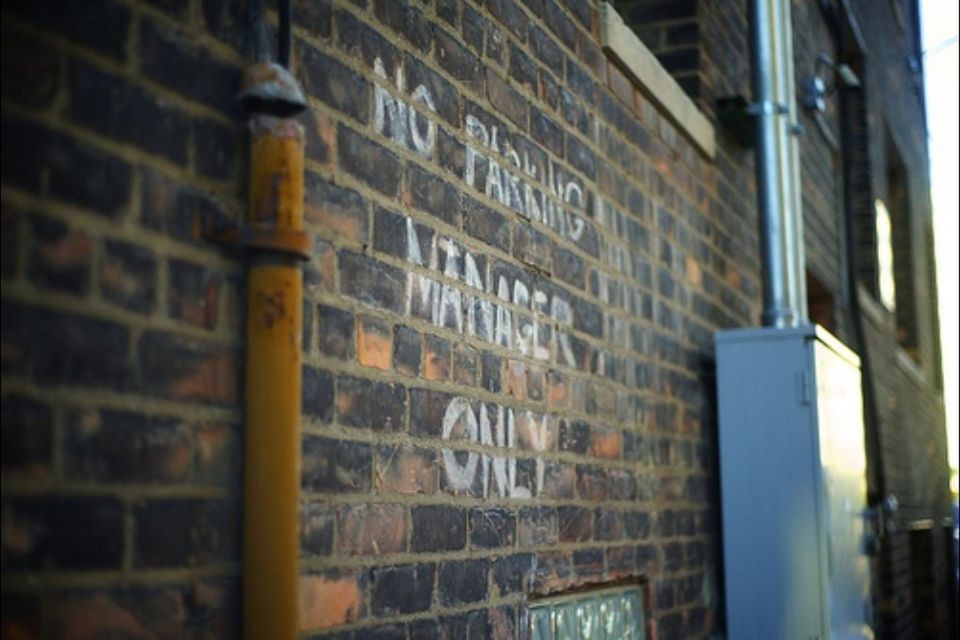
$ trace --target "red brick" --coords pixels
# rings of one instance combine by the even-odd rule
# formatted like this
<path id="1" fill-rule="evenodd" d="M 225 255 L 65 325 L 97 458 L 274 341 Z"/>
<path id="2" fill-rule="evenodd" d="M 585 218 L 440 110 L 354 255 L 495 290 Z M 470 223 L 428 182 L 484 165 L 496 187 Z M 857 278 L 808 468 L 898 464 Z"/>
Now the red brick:
<path id="1" fill-rule="evenodd" d="M 299 581 L 299 606 L 301 631 L 306 631 L 333 627 L 359 620 L 365 613 L 365 599 L 363 586 L 356 571 L 345 570 L 341 572 L 330 571 L 315 575 L 301 575 Z"/>
<path id="2" fill-rule="evenodd" d="M 419 494 L 432 495 L 438 490 L 438 466 L 436 454 L 430 450 L 396 445 L 382 445 L 378 451 L 378 457 L 374 470 L 374 487 L 381 493 Z"/>
<path id="3" fill-rule="evenodd" d="M 451 367 L 451 347 L 450 342 L 440 337 L 428 334 L 424 340 L 422 375 L 424 379 L 433 381 L 449 379 Z"/>
<path id="4" fill-rule="evenodd" d="M 357 336 L 356 340 L 357 360 L 362 365 L 388 371 L 392 368 L 393 344 L 393 334 L 392 327 L 387 323 L 367 317 L 359 317 L 356 324 Z"/>
<path id="5" fill-rule="evenodd" d="M 407 508 L 402 505 L 364 505 L 341 506 L 337 513 L 338 531 L 338 552 L 348 555 L 377 555 L 401 552 L 406 549 L 407 529 Z"/>
<path id="6" fill-rule="evenodd" d="M 507 389 L 508 393 L 521 402 L 526 399 L 527 389 L 526 379 L 527 377 L 527 367 L 525 363 L 514 360 L 508 360 L 507 365 Z"/>

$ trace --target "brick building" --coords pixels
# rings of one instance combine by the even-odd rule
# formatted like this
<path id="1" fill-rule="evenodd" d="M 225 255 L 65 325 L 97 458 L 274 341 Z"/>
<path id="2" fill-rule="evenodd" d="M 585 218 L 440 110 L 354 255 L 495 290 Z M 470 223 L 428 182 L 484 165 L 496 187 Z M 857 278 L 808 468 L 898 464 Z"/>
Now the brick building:
<path id="1" fill-rule="evenodd" d="M 628 0 L 612 6 L 589 0 L 297 0 L 293 8 L 292 68 L 306 95 L 305 225 L 312 243 L 304 275 L 298 628 L 309 638 L 526 637 L 528 603 L 540 596 L 611 583 L 643 585 L 649 638 L 705 637 L 724 633 L 713 340 L 715 329 L 759 324 L 761 287 L 753 154 L 741 117 L 751 95 L 747 1 Z M 4 0 L 2 12 L 2 545 L 4 637 L 232 637 L 240 632 L 244 447 L 244 257 L 199 234 L 200 219 L 241 220 L 245 215 L 250 144 L 236 98 L 250 54 L 247 3 L 240 0 Z M 948 637 L 951 611 L 943 520 L 949 512 L 917 7 L 906 0 L 792 2 L 797 92 L 816 74 L 839 86 L 824 97 L 823 111 L 798 108 L 809 314 L 862 355 L 870 490 L 873 500 L 897 496 L 873 570 L 875 629 L 882 638 Z M 639 68 L 622 42 L 652 52 L 663 64 Z M 860 87 L 841 87 L 832 74 L 840 62 L 855 74 Z"/>

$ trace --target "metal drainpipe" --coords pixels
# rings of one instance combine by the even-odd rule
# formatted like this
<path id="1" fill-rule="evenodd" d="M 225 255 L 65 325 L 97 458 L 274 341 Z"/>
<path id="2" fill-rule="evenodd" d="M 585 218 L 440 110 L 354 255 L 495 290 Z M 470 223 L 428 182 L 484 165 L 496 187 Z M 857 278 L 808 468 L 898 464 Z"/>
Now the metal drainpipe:
<path id="1" fill-rule="evenodd" d="M 290 2 L 279 1 L 280 39 L 278 48 L 282 65 L 261 60 L 247 68 L 239 101 L 242 110 L 248 115 L 251 138 L 248 224 L 218 232 L 219 240 L 244 247 L 247 254 L 245 436 L 244 475 L 243 625 L 245 638 L 294 639 L 299 634 L 299 601 L 298 592 L 301 388 L 302 276 L 300 261 L 309 257 L 309 241 L 303 229 L 304 130 L 292 117 L 306 107 L 302 91 L 288 70 L 290 51 Z M 262 42 L 263 16 L 258 15 L 255 27 Z M 260 10 L 257 0 L 250 5 L 252 11 Z"/>
<path id="2" fill-rule="evenodd" d="M 753 112 L 756 117 L 756 176 L 760 222 L 763 304 L 762 322 L 765 326 L 792 327 L 807 323 L 807 313 L 799 171 L 794 127 L 790 115 L 796 112 L 793 85 L 793 73 L 790 16 L 790 4 L 780 0 L 751 0 L 751 43 L 754 102 Z"/>

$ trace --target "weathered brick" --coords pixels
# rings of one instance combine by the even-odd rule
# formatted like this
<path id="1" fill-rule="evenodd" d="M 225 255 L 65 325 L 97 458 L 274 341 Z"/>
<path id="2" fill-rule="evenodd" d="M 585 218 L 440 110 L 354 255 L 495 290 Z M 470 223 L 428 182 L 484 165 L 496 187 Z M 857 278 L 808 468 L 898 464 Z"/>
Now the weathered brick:
<path id="1" fill-rule="evenodd" d="M 539 110 L 533 110 L 531 114 L 531 134 L 535 140 L 542 144 L 548 149 L 558 156 L 562 156 L 564 145 L 564 133 L 562 127 Z"/>
<path id="2" fill-rule="evenodd" d="M 415 7 L 407 0 L 374 0 L 374 11 L 376 16 L 380 21 L 399 33 L 412 45 L 421 51 L 427 52 L 432 46 L 433 25 L 426 19 L 421 11 Z"/>
<path id="3" fill-rule="evenodd" d="M 580 421 L 574 421 L 564 420 L 560 422 L 558 447 L 562 451 L 567 451 L 583 455 L 589 450 L 591 440 L 590 433 L 590 424 Z"/>
<path id="4" fill-rule="evenodd" d="M 462 6 L 461 31 L 464 42 L 477 53 L 482 53 L 483 47 L 484 25 L 484 20 L 478 12 L 468 5 Z"/>
<path id="5" fill-rule="evenodd" d="M 472 386 L 476 383 L 478 363 L 478 354 L 476 350 L 469 346 L 464 344 L 457 344 L 454 351 L 453 378 L 456 383 L 468 386 Z"/>
<path id="6" fill-rule="evenodd" d="M 516 0 L 490 0 L 486 4 L 488 11 L 505 26 L 522 42 L 526 34 L 528 19 L 525 13 L 517 3 Z"/>
<path id="7" fill-rule="evenodd" d="M 0 401 L 2 445 L 0 449 L 0 473 L 4 479 L 17 477 L 40 479 L 48 476 L 51 471 L 53 439 L 53 417 L 50 407 L 42 402 L 25 396 L 11 394 L 3 395 Z"/>
<path id="8" fill-rule="evenodd" d="M 377 504 L 363 504 L 359 505 L 342 505 L 337 512 L 338 552 L 347 555 L 377 555 L 402 552 L 406 549 L 407 527 L 407 508 L 403 505 Z"/>
<path id="9" fill-rule="evenodd" d="M 129 202 L 132 171 L 127 162 L 82 144 L 74 138 L 4 113 L 0 125 L 0 135 L 4 142 L 0 150 L 0 165 L 5 183 L 39 194 L 42 186 L 46 183 L 46 194 L 53 199 L 103 214 L 109 217 L 118 217 Z M 76 171 L 76 167 L 85 167 L 83 172 Z"/>
<path id="10" fill-rule="evenodd" d="M 515 513 L 509 510 L 501 508 L 477 508 L 470 509 L 470 535 L 471 545 L 475 548 L 489 548 L 512 547 L 516 538 L 516 530 L 517 522 Z"/>
<path id="11" fill-rule="evenodd" d="M 374 470 L 375 488 L 382 493 L 421 494 L 430 495 L 437 493 L 439 468 L 436 453 L 431 450 L 400 445 L 381 445 L 378 449 L 377 461 Z"/>
<path id="12" fill-rule="evenodd" d="M 363 255 L 342 249 L 338 254 L 341 277 L 341 290 L 343 294 L 365 303 L 400 314 L 403 312 L 405 302 L 403 297 L 406 286 L 406 274 L 398 268 L 380 262 Z"/>
<path id="13" fill-rule="evenodd" d="M 59 33 L 78 45 L 91 48 L 100 53 L 118 60 L 126 60 L 131 12 L 127 6 L 110 0 L 69 0 L 55 4 L 24 2 L 11 2 L 6 9 L 43 29 Z"/>
<path id="14" fill-rule="evenodd" d="M 483 78 L 480 60 L 452 37 L 444 31 L 438 30 L 436 34 L 436 50 L 435 55 L 440 66 L 456 79 L 462 82 L 475 92 L 482 93 L 483 87 Z"/>
<path id="15" fill-rule="evenodd" d="M 130 310 L 145 313 L 151 312 L 155 308 L 157 268 L 157 263 L 152 251 L 141 246 L 107 238 L 104 243 L 103 253 L 99 269 L 99 276 L 101 295 L 109 301 Z"/>
<path id="16" fill-rule="evenodd" d="M 594 536 L 596 540 L 618 540 L 622 538 L 624 534 L 624 525 L 622 513 L 617 510 L 602 508 L 595 509 L 594 528 Z"/>
<path id="17" fill-rule="evenodd" d="M 304 489 L 315 491 L 368 491 L 371 485 L 372 461 L 372 452 L 369 444 L 344 440 L 335 440 L 313 436 L 304 438 L 302 446 L 302 459 L 301 484 Z"/>
<path id="18" fill-rule="evenodd" d="M 395 326 L 393 362 L 397 371 L 414 377 L 419 376 L 421 356 L 421 337 L 418 332 L 402 325 Z"/>
<path id="19" fill-rule="evenodd" d="M 595 581 L 603 576 L 605 568 L 605 552 L 601 549 L 579 549 L 572 552 L 572 561 L 575 572 L 579 580 L 586 581 Z"/>
<path id="20" fill-rule="evenodd" d="M 582 68 L 568 60 L 566 70 L 567 71 L 566 78 L 568 84 L 574 93 L 578 94 L 587 104 L 594 105 L 596 101 L 596 84 L 588 72 Z"/>
<path id="21" fill-rule="evenodd" d="M 393 343 L 393 328 L 390 324 L 368 317 L 358 317 L 357 322 L 357 360 L 362 365 L 384 370 L 392 369 Z"/>
<path id="22" fill-rule="evenodd" d="M 3 527 L 9 534 L 3 538 L 3 573 L 25 570 L 73 570 L 120 569 L 123 557 L 124 506 L 115 498 L 76 496 L 3 497 Z"/>
<path id="23" fill-rule="evenodd" d="M 595 154 L 575 136 L 567 136 L 567 158 L 574 167 L 592 180 L 596 180 L 596 168 L 597 162 Z"/>
<path id="24" fill-rule="evenodd" d="M 463 195 L 463 226 L 465 231 L 472 236 L 486 243 L 503 251 L 510 251 L 511 226 L 508 221 L 503 215 L 468 196 Z"/>
<path id="25" fill-rule="evenodd" d="M 591 509 L 573 506 L 562 506 L 558 508 L 559 520 L 559 542 L 584 542 L 593 539 L 593 513 Z"/>
<path id="26" fill-rule="evenodd" d="M 411 432 L 416 435 L 440 437 L 442 429 L 442 419 L 453 396 L 445 393 L 430 390 L 418 389 L 410 389 L 410 396 L 411 411 L 410 420 Z"/>
<path id="27" fill-rule="evenodd" d="M 301 630 L 311 630 L 329 628 L 357 621 L 366 615 L 365 595 L 368 581 L 364 572 L 348 569 L 336 569 L 299 576 L 299 609 Z"/>
<path id="28" fill-rule="evenodd" d="M 301 503 L 300 509 L 300 541 L 301 549 L 310 554 L 324 556 L 330 555 L 333 549 L 333 545 L 336 510 L 329 504 L 313 501 Z"/>
<path id="29" fill-rule="evenodd" d="M 572 51 L 576 50 L 577 36 L 577 29 L 575 25 L 566 15 L 554 0 L 544 0 L 544 20 L 549 27 L 564 45 L 565 45 Z"/>
<path id="30" fill-rule="evenodd" d="M 442 505 L 424 505 L 412 507 L 412 526 L 411 549 L 416 552 L 453 551 L 465 548 L 466 544 L 466 532 L 467 518 L 465 508 Z"/>
<path id="31" fill-rule="evenodd" d="M 334 402 L 334 386 L 333 377 L 330 372 L 305 365 L 302 369 L 302 413 L 308 419 L 326 423 L 332 419 Z"/>
<path id="32" fill-rule="evenodd" d="M 304 90 L 309 95 L 316 98 L 348 116 L 366 124 L 368 120 L 371 88 L 368 81 L 336 60 L 322 53 L 308 44 L 298 40 L 297 47 L 301 60 L 299 67 Z"/>
<path id="33" fill-rule="evenodd" d="M 135 525 L 135 562 L 136 567 L 153 568 L 192 566 L 239 560 L 239 546 L 237 535 L 239 528 L 239 510 L 233 502 L 224 500 L 181 498 L 160 499 L 156 498 L 135 506 L 133 510 Z"/>
<path id="34" fill-rule="evenodd" d="M 337 413 L 338 421 L 345 425 L 382 431 L 397 431 L 403 428 L 406 409 L 406 389 L 397 383 L 383 383 L 341 375 L 337 382 Z"/>
<path id="35" fill-rule="evenodd" d="M 538 69 L 529 56 L 528 56 L 518 47 L 512 43 L 509 44 L 509 75 L 521 86 L 525 86 L 532 93 L 536 94 L 538 90 Z"/>
<path id="36" fill-rule="evenodd" d="M 446 380 L 450 379 L 451 363 L 451 345 L 449 341 L 436 335 L 428 334 L 424 336 L 424 344 L 422 374 L 425 380 Z"/>
<path id="37" fill-rule="evenodd" d="M 558 513 L 556 508 L 541 506 L 539 507 L 523 507 L 519 513 L 517 527 L 517 538 L 519 546 L 537 546 L 555 544 L 558 539 Z"/>
<path id="38" fill-rule="evenodd" d="M 235 425 L 216 423 L 203 423 L 196 425 L 195 432 L 196 447 L 193 478 L 195 482 L 204 484 L 229 487 L 239 487 L 241 483 L 240 473 L 242 456 L 241 451 L 241 439 L 239 427 Z"/>
<path id="39" fill-rule="evenodd" d="M 0 91 L 4 98 L 30 109 L 43 109 L 52 103 L 60 87 L 60 74 L 63 63 L 60 52 L 42 42 L 37 38 L 13 27 L 8 20 L 2 26 L 2 55 L 0 59 L 3 82 Z"/>
<path id="40" fill-rule="evenodd" d="M 545 462 L 543 473 L 543 486 L 539 493 L 540 497 L 559 499 L 571 499 L 575 497 L 576 477 L 574 465 L 563 462 Z"/>
<path id="41" fill-rule="evenodd" d="M 407 171 L 409 194 L 409 204 L 426 212 L 455 227 L 460 227 L 460 191 L 452 185 L 439 177 L 424 170 L 415 164 L 409 163 Z"/>
<path id="42" fill-rule="evenodd" d="M 338 160 L 341 167 L 354 176 L 374 189 L 385 195 L 393 196 L 397 195 L 403 168 L 401 162 L 394 153 L 375 143 L 343 125 L 337 127 L 337 140 Z"/>
<path id="43" fill-rule="evenodd" d="M 452 26 L 456 26 L 458 19 L 460 3 L 456 0 L 439 0 L 437 7 L 437 14 L 440 19 Z"/>
<path id="44" fill-rule="evenodd" d="M 4 201 L 0 205 L 0 227 L 2 231 L 0 235 L 0 243 L 2 243 L 2 254 L 0 254 L 0 274 L 4 280 L 13 278 L 20 269 L 20 258 L 22 242 L 20 237 L 24 213 L 19 209 Z"/>
<path id="45" fill-rule="evenodd" d="M 33 283 L 41 287 L 77 294 L 83 294 L 89 291 L 93 246 L 93 242 L 88 233 L 80 229 L 72 228 L 66 223 L 57 219 L 34 214 L 30 219 L 30 249 L 27 270 L 28 276 Z"/>
<path id="46" fill-rule="evenodd" d="M 189 99 L 194 100 L 228 115 L 237 114 L 236 97 L 239 91 L 241 75 L 240 69 L 219 60 L 209 52 L 196 45 L 196 40 L 184 32 L 164 28 L 151 20 L 143 20 L 141 24 L 139 36 L 141 68 L 143 74 Z"/>
<path id="47" fill-rule="evenodd" d="M 226 222 L 232 218 L 232 214 L 228 214 L 225 205 L 221 200 L 178 181 L 159 171 L 144 165 L 141 169 L 142 179 L 142 189 L 140 195 L 140 204 L 143 224 L 150 229 L 165 233 L 179 240 L 198 245 L 204 241 L 197 232 L 196 223 L 199 218 L 208 219 L 215 222 Z"/>
<path id="48" fill-rule="evenodd" d="M 72 384 L 87 387 L 103 386 L 115 389 L 129 388 L 132 376 L 129 358 L 129 333 L 126 327 L 112 322 L 30 306 L 21 305 L 5 300 L 0 311 L 3 351 L 0 360 L 5 375 L 24 375 L 46 385 Z"/>
<path id="49" fill-rule="evenodd" d="M 536 566 L 536 561 L 534 555 L 530 553 L 519 553 L 508 556 L 499 557 L 494 561 L 493 572 L 494 584 L 502 596 L 520 592 L 526 592 L 530 588 Z"/>
<path id="50" fill-rule="evenodd" d="M 179 164 L 185 164 L 187 159 L 187 143 L 190 138 L 190 125 L 187 114 L 180 109 L 119 77 L 108 74 L 84 62 L 74 60 L 69 64 L 68 81 L 70 95 L 68 110 L 70 120 L 82 126 L 88 127 L 101 134 L 139 147 L 148 152 L 157 154 Z"/>
<path id="51" fill-rule="evenodd" d="M 527 377 L 527 364 L 521 361 L 511 359 L 507 361 L 507 392 L 519 401 L 526 401 Z"/>
<path id="52" fill-rule="evenodd" d="M 529 225 L 520 224 L 514 227 L 513 254 L 518 260 L 549 273 L 553 271 L 553 263 L 554 245 L 550 238 Z"/>
<path id="53" fill-rule="evenodd" d="M 532 401 L 538 402 L 543 400 L 545 395 L 545 371 L 542 366 L 530 365 L 528 368 L 526 383 L 527 384 L 526 393 L 527 397 Z"/>
<path id="54" fill-rule="evenodd" d="M 529 106 L 525 98 L 519 93 L 508 85 L 494 70 L 487 68 L 486 73 L 487 96 L 493 107 L 522 129 L 527 130 Z"/>
<path id="55" fill-rule="evenodd" d="M 554 551 L 538 553 L 536 557 L 536 564 L 532 588 L 537 593 L 546 594 L 566 589 L 570 587 L 575 577 L 574 571 L 570 555 L 565 552 Z"/>
<path id="56" fill-rule="evenodd" d="M 64 438 L 64 473 L 71 481 L 168 483 L 186 481 L 192 474 L 196 446 L 193 431 L 188 424 L 175 417 L 157 417 L 126 411 L 86 409 L 71 412 L 67 417 Z"/>
<path id="57" fill-rule="evenodd" d="M 217 325 L 219 314 L 219 301 L 223 278 L 221 274 L 208 267 L 177 259 L 169 259 L 167 266 L 168 271 L 167 308 L 169 317 L 206 329 L 214 329 Z"/>
<path id="58" fill-rule="evenodd" d="M 621 546 L 617 547 L 608 547 L 606 551 L 607 576 L 611 581 L 633 575 L 637 572 L 642 572 L 642 568 L 639 567 L 636 560 L 636 549 L 631 546 Z"/>
<path id="59" fill-rule="evenodd" d="M 229 406 L 236 402 L 239 382 L 236 353 L 232 348 L 214 343 L 157 331 L 146 331 L 141 335 L 138 345 L 138 384 L 146 393 L 183 401 L 196 401 Z"/>
<path id="60" fill-rule="evenodd" d="M 453 606 L 481 601 L 486 598 L 488 590 L 488 577 L 491 564 L 489 559 L 471 559 L 459 561 L 445 561 L 440 564 L 437 589 L 440 603 L 445 606 Z"/>
<path id="61" fill-rule="evenodd" d="M 461 100 L 459 90 L 452 84 L 447 81 L 439 74 L 431 69 L 417 57 L 407 54 L 404 58 L 404 64 L 408 77 L 408 87 L 424 86 L 433 98 L 434 106 L 437 112 L 447 123 L 456 128 L 461 127 Z"/>
<path id="62" fill-rule="evenodd" d="M 305 151 L 305 158 L 317 163 L 324 169 L 328 171 L 332 169 L 335 151 L 336 126 L 330 114 L 309 109 L 299 118 L 304 127 Z"/>
<path id="63" fill-rule="evenodd" d="M 375 68 L 375 61 L 379 59 L 388 78 L 392 81 L 396 76 L 396 71 L 400 67 L 402 58 L 398 49 L 385 38 L 374 28 L 358 19 L 349 11 L 338 9 L 335 13 L 335 19 L 337 26 L 338 45 L 348 57 L 360 58 L 368 68 Z"/>
<path id="64" fill-rule="evenodd" d="M 354 190 L 338 186 L 314 173 L 306 172 L 304 184 L 305 193 L 304 214 L 305 221 L 325 229 L 331 230 L 353 240 L 364 243 L 368 241 L 368 226 L 367 201 Z"/>
<path id="65" fill-rule="evenodd" d="M 494 61 L 499 65 L 503 65 L 506 53 L 506 46 L 507 36 L 504 30 L 498 27 L 491 21 L 485 21 L 485 56 Z"/>
<path id="66" fill-rule="evenodd" d="M 309 31 L 313 35 L 320 38 L 330 38 L 332 28 L 332 13 L 331 0 L 318 0 L 304 1 L 293 2 L 293 19 L 296 24 Z"/>
<path id="67" fill-rule="evenodd" d="M 582 465 L 577 465 L 577 491 L 578 495 L 581 499 L 599 502 L 605 501 L 608 497 L 609 491 L 609 480 L 605 469 L 601 467 Z"/>
<path id="68" fill-rule="evenodd" d="M 381 567 L 373 568 L 370 573 L 371 591 L 370 600 L 372 613 L 376 616 L 394 616 L 399 614 L 423 611 L 431 606 L 436 569 L 434 564 L 418 564 Z"/>
<path id="69" fill-rule="evenodd" d="M 503 364 L 500 357 L 490 352 L 483 352 L 481 359 L 481 386 L 485 389 L 492 392 L 499 392 L 502 388 L 502 374 Z"/>
<path id="70" fill-rule="evenodd" d="M 354 328 L 354 315 L 347 311 L 321 304 L 317 306 L 318 322 L 318 348 L 320 353 L 343 360 L 349 360 L 353 358 L 355 333 Z"/>
<path id="71" fill-rule="evenodd" d="M 590 439 L 590 456 L 596 458 L 610 459 L 613 460 L 620 459 L 622 447 L 622 434 L 618 429 L 600 426 L 596 426 L 591 430 Z"/>
<path id="72" fill-rule="evenodd" d="M 444 640 L 448 639 L 481 640 L 492 637 L 513 637 L 490 635 L 486 609 L 481 609 L 459 614 L 445 616 L 430 620 L 419 620 L 408 624 L 409 640 Z"/>

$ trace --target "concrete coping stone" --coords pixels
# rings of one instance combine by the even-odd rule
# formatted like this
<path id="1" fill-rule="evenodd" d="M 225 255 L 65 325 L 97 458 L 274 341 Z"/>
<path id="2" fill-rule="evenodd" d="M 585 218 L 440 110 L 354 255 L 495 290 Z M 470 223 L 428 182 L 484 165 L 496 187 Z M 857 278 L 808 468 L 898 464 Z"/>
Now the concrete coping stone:
<path id="1" fill-rule="evenodd" d="M 715 158 L 716 152 L 715 131 L 713 126 L 668 72 L 634 32 L 625 23 L 614 7 L 608 2 L 602 2 L 601 7 L 601 42 L 606 53 L 667 115 L 693 142 L 704 155 L 711 159 Z"/>

